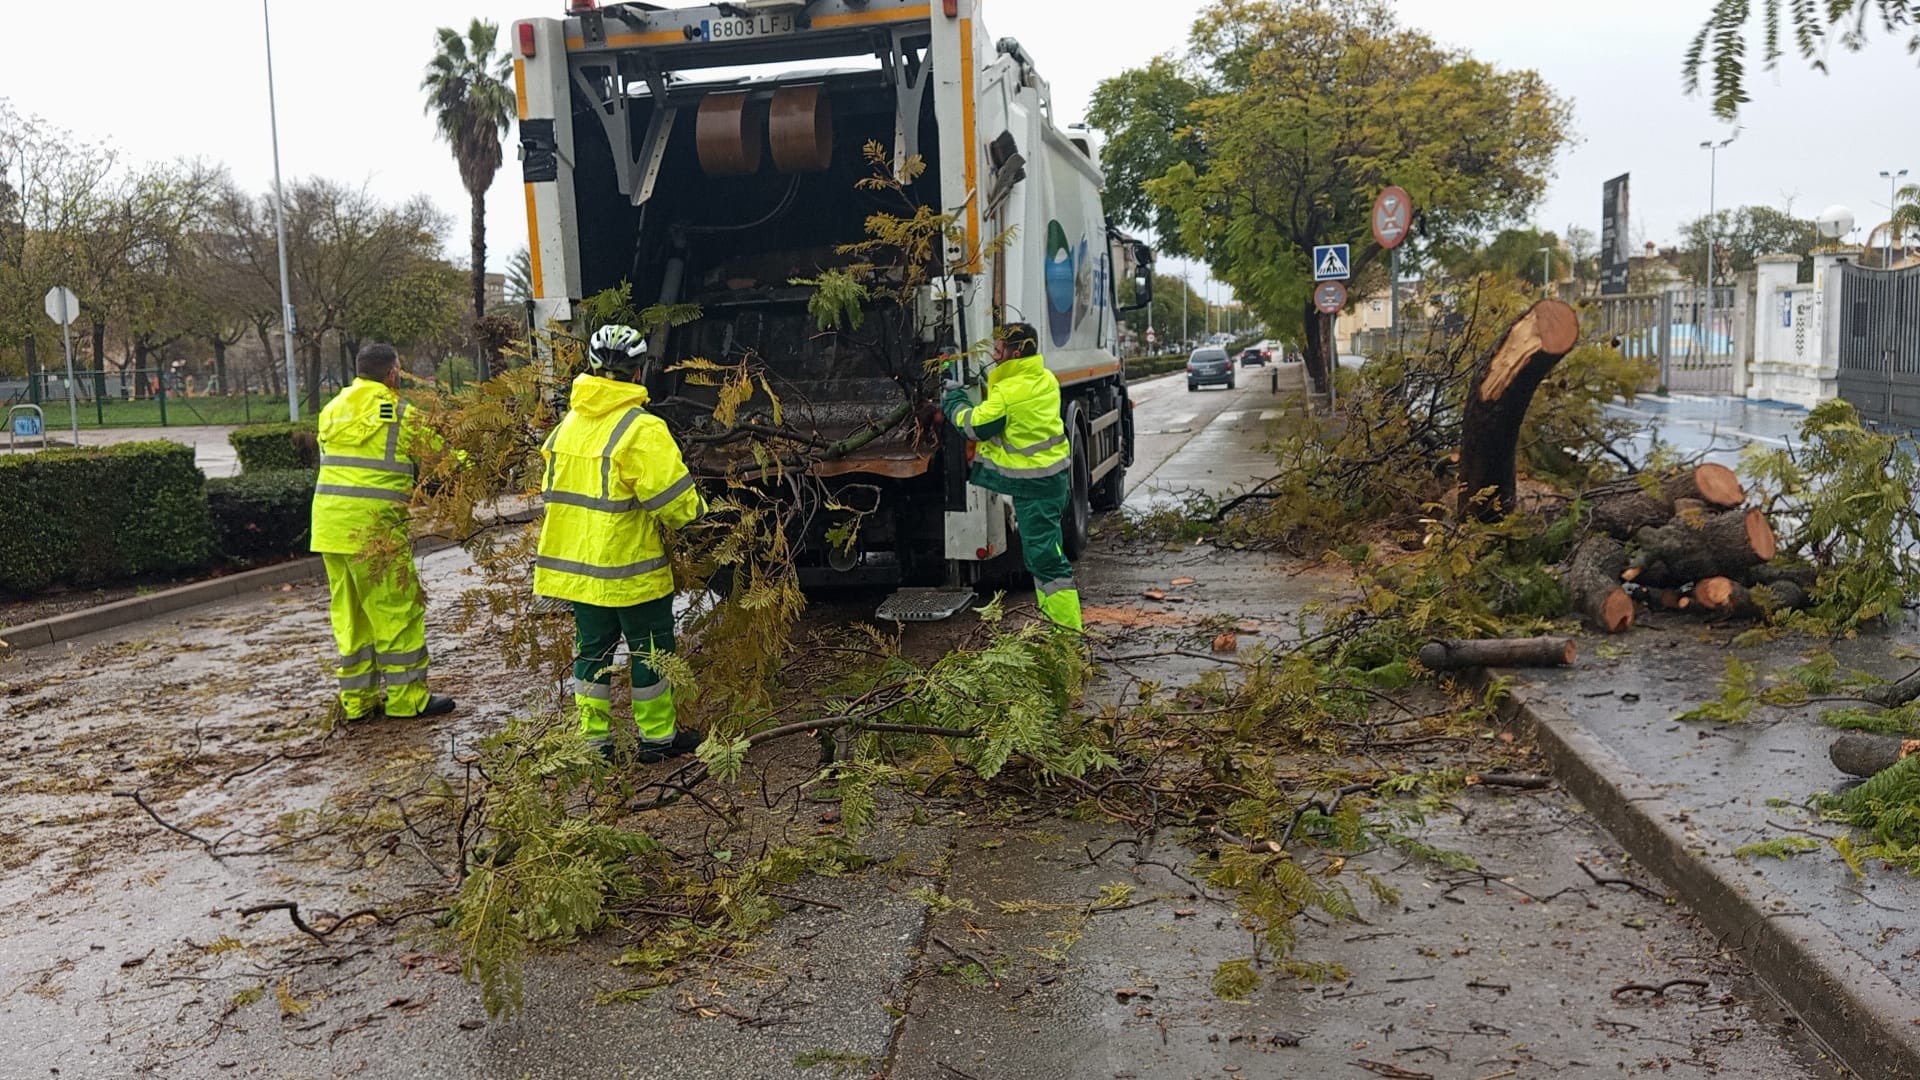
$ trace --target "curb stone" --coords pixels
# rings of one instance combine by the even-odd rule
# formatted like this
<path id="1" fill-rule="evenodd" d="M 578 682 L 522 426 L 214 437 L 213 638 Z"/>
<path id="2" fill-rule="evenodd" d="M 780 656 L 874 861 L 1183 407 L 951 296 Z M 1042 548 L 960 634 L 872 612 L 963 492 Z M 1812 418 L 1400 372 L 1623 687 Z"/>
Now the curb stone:
<path id="1" fill-rule="evenodd" d="M 263 588 L 317 578 L 324 573 L 321 559 L 311 556 L 92 607 L 0 630 L 0 642 L 16 651 L 43 646 L 245 594 Z"/>
<path id="2" fill-rule="evenodd" d="M 0 628 L 0 655 L 50 644 L 242 595 L 259 589 L 325 577 L 322 558 L 314 556 L 190 584 L 144 596 L 139 596 L 12 627 Z M 527 524 L 539 519 L 541 511 L 536 504 L 503 512 L 492 522 L 496 525 Z M 460 545 L 455 539 L 417 536 L 413 544 L 416 558 Z"/>
<path id="3" fill-rule="evenodd" d="M 1516 687 L 1502 711 L 1506 719 L 1529 729 L 1565 788 L 1644 866 L 1653 872 L 1743 959 L 1836 1056 L 1865 1080 L 1913 1080 L 1920 1068 L 1920 1004 L 1820 922 L 1796 915 L 1788 900 L 1754 876 L 1739 873 L 1730 856 L 1715 857 L 1684 831 L 1689 816 L 1537 688 Z"/>

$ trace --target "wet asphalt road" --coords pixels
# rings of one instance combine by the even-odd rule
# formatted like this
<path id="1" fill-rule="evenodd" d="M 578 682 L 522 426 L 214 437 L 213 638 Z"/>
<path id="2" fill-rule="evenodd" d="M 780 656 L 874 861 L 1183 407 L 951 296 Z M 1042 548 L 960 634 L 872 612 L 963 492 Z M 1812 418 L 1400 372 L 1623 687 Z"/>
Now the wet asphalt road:
<path id="1" fill-rule="evenodd" d="M 607 1003 L 654 980 L 610 963 L 630 942 L 618 931 L 537 955 L 529 965 L 526 1012 L 512 1021 L 487 1021 L 472 989 L 431 941 L 364 926 L 317 947 L 274 916 L 240 919 L 240 906 L 295 897 L 309 910 L 345 911 L 434 875 L 404 853 L 389 866 L 266 858 L 211 860 L 190 842 L 163 832 L 111 791 L 145 789 L 162 812 L 204 834 L 250 828 L 389 784 L 394 760 L 442 754 L 559 691 L 530 685 L 490 661 L 495 626 L 465 622 L 455 602 L 468 568 L 458 550 L 425 557 L 436 684 L 469 703 L 458 716 L 422 727 L 389 723 L 322 740 L 310 726 L 327 644 L 323 590 L 312 585 L 246 598 L 1 661 L 0 824 L 0 1077 L 690 1077 L 1110 1078 L 1423 1076 L 1467 1080 L 1702 1074 L 1787 1080 L 1834 1076 L 1816 1048 L 1684 910 L 1634 893 L 1592 887 L 1574 862 L 1645 878 L 1562 792 L 1470 792 L 1406 828 L 1476 861 L 1470 872 L 1379 850 L 1360 861 L 1399 891 L 1397 903 L 1363 901 L 1358 924 L 1303 923 L 1299 956 L 1344 964 L 1350 977 L 1321 984 L 1272 979 L 1245 1004 L 1223 1004 L 1209 990 L 1213 966 L 1251 948 L 1233 905 L 1200 882 L 1177 838 L 1049 818 L 985 819 L 969 803 L 894 805 L 865 847 L 877 865 L 864 873 L 800 880 L 788 912 L 742 951 L 694 964 L 671 989 Z M 1253 620 L 1279 638 L 1308 602 L 1339 593 L 1340 581 L 1289 560 L 1210 550 L 1106 547 L 1082 563 L 1090 619 L 1110 656 L 1185 648 L 1218 619 Z M 1139 463 L 1130 479 L 1130 505 L 1231 488 L 1264 475 L 1263 444 L 1284 412 L 1259 371 L 1234 391 L 1187 392 L 1179 376 L 1135 386 Z M 1114 666 L 1098 695 L 1123 697 L 1134 680 L 1191 681 L 1212 663 L 1173 656 Z M 1681 1001 L 1619 1000 L 1614 988 L 1678 979 L 1707 984 Z M 1131 885 L 1137 906 L 1086 920 L 1072 913 L 1111 884 Z M 1182 604 L 1145 611 L 1139 596 L 1177 575 L 1195 577 Z M 1001 986 L 978 986 L 936 939 L 994 964 Z M 910 647 L 936 647 L 951 627 L 909 631 Z M 846 606 L 820 610 L 824 621 L 865 617 Z M 1400 767 L 1446 767 L 1438 751 Z M 811 811 L 783 828 L 815 829 Z M 768 770 L 809 764 L 768 758 Z"/>

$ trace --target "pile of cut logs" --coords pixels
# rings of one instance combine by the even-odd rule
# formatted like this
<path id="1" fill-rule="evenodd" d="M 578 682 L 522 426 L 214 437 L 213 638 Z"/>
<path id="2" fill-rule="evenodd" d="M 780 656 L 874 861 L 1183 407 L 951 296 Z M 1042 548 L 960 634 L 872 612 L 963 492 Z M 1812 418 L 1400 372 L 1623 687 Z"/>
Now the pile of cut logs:
<path id="1" fill-rule="evenodd" d="M 1813 582 L 1810 570 L 1769 565 L 1778 551 L 1775 533 L 1763 510 L 1746 506 L 1746 493 L 1737 475 L 1725 466 L 1702 463 L 1666 477 L 1656 484 L 1629 481 L 1591 495 L 1590 535 L 1576 547 L 1563 568 L 1564 580 L 1575 607 L 1593 628 L 1618 634 L 1632 627 L 1639 603 L 1656 610 L 1689 611 L 1720 618 L 1756 618 L 1764 612 L 1752 589 L 1763 586 L 1771 595 L 1768 608 L 1803 608 Z"/>

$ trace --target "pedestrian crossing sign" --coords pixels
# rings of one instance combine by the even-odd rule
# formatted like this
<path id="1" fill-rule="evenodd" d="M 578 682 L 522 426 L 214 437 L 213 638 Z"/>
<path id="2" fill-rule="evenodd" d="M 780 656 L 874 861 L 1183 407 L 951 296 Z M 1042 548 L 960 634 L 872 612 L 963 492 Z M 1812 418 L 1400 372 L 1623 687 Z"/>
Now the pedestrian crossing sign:
<path id="1" fill-rule="evenodd" d="M 1346 244 L 1316 246 L 1313 250 L 1314 281 L 1342 281 L 1350 279 L 1350 246 Z"/>

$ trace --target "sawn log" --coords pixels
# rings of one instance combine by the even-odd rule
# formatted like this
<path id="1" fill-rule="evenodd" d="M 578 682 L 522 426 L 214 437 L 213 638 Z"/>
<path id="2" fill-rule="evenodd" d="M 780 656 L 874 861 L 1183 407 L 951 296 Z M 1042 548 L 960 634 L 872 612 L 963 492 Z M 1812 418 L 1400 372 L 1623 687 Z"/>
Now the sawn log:
<path id="1" fill-rule="evenodd" d="M 1576 658 L 1576 643 L 1570 638 L 1535 637 L 1537 638 L 1438 640 L 1430 642 L 1419 650 L 1418 658 L 1422 666 L 1432 671 L 1450 671 L 1483 667 L 1550 667 L 1571 665 Z"/>
<path id="2" fill-rule="evenodd" d="M 1634 624 L 1634 603 L 1621 584 L 1627 561 L 1623 545 L 1609 537 L 1596 535 L 1588 537 L 1574 552 L 1567 563 L 1565 584 L 1575 607 L 1594 628 L 1613 634 L 1624 632 Z"/>
<path id="3" fill-rule="evenodd" d="M 1763 512 L 1757 509 L 1732 510 L 1708 516 L 1697 525 L 1677 519 L 1664 526 L 1640 530 L 1634 537 L 1638 551 L 1631 562 L 1632 580 L 1651 587 L 1674 586 L 1715 576 L 1734 577 L 1773 558 L 1777 551 L 1776 537 Z M 1656 567 L 1662 572 L 1657 577 L 1653 572 Z"/>
<path id="4" fill-rule="evenodd" d="M 1900 737 L 1867 732 L 1848 732 L 1836 737 L 1830 746 L 1830 758 L 1833 764 L 1844 773 L 1859 777 L 1869 777 L 1920 750 L 1920 739 L 1904 739 Z"/>

